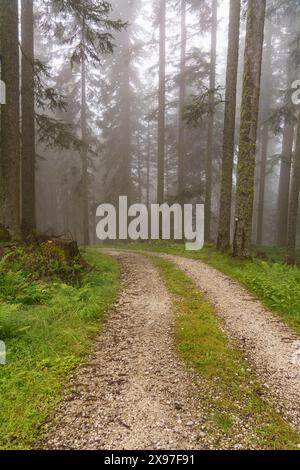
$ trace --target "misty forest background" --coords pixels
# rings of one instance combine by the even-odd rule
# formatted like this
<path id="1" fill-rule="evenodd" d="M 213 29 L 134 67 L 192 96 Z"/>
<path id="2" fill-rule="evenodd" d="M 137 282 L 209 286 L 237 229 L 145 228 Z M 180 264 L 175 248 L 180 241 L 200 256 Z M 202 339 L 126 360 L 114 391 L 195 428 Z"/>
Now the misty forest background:
<path id="1" fill-rule="evenodd" d="M 0 0 L 0 34 L 1 78 L 6 84 L 7 103 L 1 107 L 0 174 L 0 216 L 2 236 L 29 239 L 35 234 L 69 237 L 84 245 L 96 244 L 96 207 L 103 202 L 117 204 L 120 195 L 127 195 L 130 203 L 194 202 L 205 203 L 205 236 L 207 242 L 214 241 L 223 252 L 232 245 L 235 256 L 249 257 L 252 244 L 287 248 L 287 261 L 293 265 L 300 240 L 299 194 L 300 182 L 300 112 L 291 99 L 291 85 L 299 76 L 300 46 L 300 6 L 298 0 L 143 0 L 115 0 L 105 1 L 83 0 Z"/>
<path id="2" fill-rule="evenodd" d="M 0 109 L 0 449 L 50 448 L 48 434 L 52 426 L 58 448 L 108 448 L 127 445 L 183 448 L 262 449 L 299 449 L 299 399 L 300 261 L 300 107 L 293 103 L 293 83 L 300 78 L 300 0 L 0 0 L 0 92 L 6 85 L 6 102 Z M 118 205 L 119 197 L 128 195 L 129 203 L 205 203 L 205 248 L 189 252 L 175 240 L 120 244 L 116 247 L 172 254 L 174 262 L 137 254 L 99 250 L 100 241 L 96 239 L 96 208 L 103 203 Z M 192 375 L 177 375 L 177 357 Z M 54 410 L 62 399 L 66 415 Z M 72 381 L 81 365 L 78 388 Z M 56 426 L 56 417 L 62 417 L 64 429 Z M 199 373 L 199 393 L 193 385 Z M 199 417 L 195 403 L 202 402 Z M 75 390 L 65 401 L 66 390 Z"/>

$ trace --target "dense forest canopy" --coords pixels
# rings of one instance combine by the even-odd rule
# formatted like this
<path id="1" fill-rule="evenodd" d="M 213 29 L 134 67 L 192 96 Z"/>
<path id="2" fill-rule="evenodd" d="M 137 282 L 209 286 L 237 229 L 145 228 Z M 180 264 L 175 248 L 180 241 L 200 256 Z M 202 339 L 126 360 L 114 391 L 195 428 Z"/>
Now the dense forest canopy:
<path id="1" fill-rule="evenodd" d="M 194 202 L 205 204 L 205 234 L 207 242 L 215 241 L 222 252 L 232 247 L 236 256 L 250 256 L 252 245 L 275 245 L 288 248 L 288 262 L 295 262 L 295 248 L 300 241 L 299 200 L 300 174 L 300 116 L 298 106 L 292 99 L 292 85 L 299 76 L 299 50 L 300 10 L 298 0 L 260 0 L 114 0 L 106 1 L 84 0 L 1 0 L 0 21 L 1 80 L 6 86 L 6 104 L 1 105 L 0 219 L 3 233 L 26 239 L 36 233 L 52 236 L 68 236 L 82 244 L 96 244 L 96 209 L 99 203 L 117 203 L 119 196 L 126 195 L 131 203 Z"/>

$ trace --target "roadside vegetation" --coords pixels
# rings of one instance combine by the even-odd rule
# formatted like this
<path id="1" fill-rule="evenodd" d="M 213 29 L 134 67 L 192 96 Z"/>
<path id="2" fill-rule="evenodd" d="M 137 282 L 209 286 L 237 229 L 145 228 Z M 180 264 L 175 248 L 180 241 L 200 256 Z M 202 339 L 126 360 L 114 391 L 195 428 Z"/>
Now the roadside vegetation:
<path id="1" fill-rule="evenodd" d="M 261 386 L 258 379 L 237 347 L 228 340 L 220 329 L 219 322 L 213 308 L 199 291 L 189 277 L 171 263 L 159 258 L 153 258 L 153 262 L 158 266 L 168 289 L 173 296 L 176 314 L 175 337 L 176 348 L 180 356 L 201 375 L 201 386 L 206 387 L 207 393 L 201 395 L 201 401 L 212 422 L 230 442 L 230 438 L 234 439 L 238 433 L 246 434 L 248 440 L 247 448 L 271 449 L 297 449 L 300 441 L 300 434 L 289 426 L 276 410 L 276 406 L 266 397 L 266 392 Z"/>
<path id="2" fill-rule="evenodd" d="M 0 365 L 0 393 L 1 397 L 0 418 L 0 449 L 31 449 L 39 435 L 40 428 L 61 398 L 63 390 L 73 369 L 85 361 L 93 336 L 100 331 L 106 314 L 117 294 L 119 282 L 119 269 L 116 261 L 92 249 L 84 252 L 84 259 L 80 256 L 71 261 L 66 259 L 62 250 L 47 242 L 38 249 L 20 247 L 12 249 L 3 249 L 0 265 L 0 339 L 5 342 L 7 355 L 5 365 Z"/>
<path id="3" fill-rule="evenodd" d="M 282 317 L 286 323 L 300 333 L 300 271 L 299 266 L 289 266 L 285 264 L 286 255 L 284 250 L 261 247 L 254 251 L 253 259 L 243 260 L 235 258 L 229 254 L 221 254 L 212 246 L 206 246 L 202 251 L 186 251 L 183 244 L 179 243 L 165 242 L 158 241 L 154 242 L 119 244 L 118 248 L 136 249 L 155 252 L 172 254 L 203 261 L 239 282 L 262 301 L 265 306 Z M 300 262 L 300 251 L 297 256 Z"/>

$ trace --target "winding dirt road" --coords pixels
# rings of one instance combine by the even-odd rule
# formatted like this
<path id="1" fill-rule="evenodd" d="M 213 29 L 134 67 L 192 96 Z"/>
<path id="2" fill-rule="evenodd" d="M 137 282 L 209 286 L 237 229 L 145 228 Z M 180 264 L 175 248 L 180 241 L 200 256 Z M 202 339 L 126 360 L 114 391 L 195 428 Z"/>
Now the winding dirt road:
<path id="1" fill-rule="evenodd" d="M 108 320 L 104 332 L 95 343 L 91 358 L 87 366 L 80 369 L 73 381 L 73 389 L 58 409 L 53 430 L 48 439 L 47 448 L 54 449 L 199 449 L 210 446 L 200 426 L 204 418 L 202 414 L 197 391 L 192 375 L 187 372 L 173 351 L 172 344 L 172 319 L 170 298 L 156 270 L 149 259 L 138 254 L 115 254 L 122 265 L 123 279 L 122 294 Z"/>
<path id="2" fill-rule="evenodd" d="M 108 449 L 112 450 L 157 449 L 232 449 L 247 448 L 249 441 L 249 431 L 246 426 L 231 441 L 215 429 L 201 407 L 201 397 L 206 392 L 204 384 L 180 361 L 173 348 L 173 325 L 172 300 L 149 256 L 134 252 L 109 252 L 120 261 L 122 269 L 122 293 L 108 319 L 103 332 L 95 341 L 90 359 L 86 365 L 77 371 L 65 399 L 58 408 L 54 420 L 49 427 L 46 449 Z M 236 338 L 273 396 L 277 398 L 284 412 L 294 424 L 300 425 L 300 366 L 295 361 L 296 336 L 245 290 L 214 269 L 201 262 L 169 255 L 159 255 L 174 263 L 189 275 L 215 306 L 227 335 Z"/>
<path id="3" fill-rule="evenodd" d="M 276 400 L 278 405 L 291 423 L 300 426 L 300 342 L 294 331 L 285 325 L 244 288 L 215 269 L 200 261 L 169 255 L 159 255 L 175 264 L 189 276 L 193 279 L 195 283 L 213 305 L 217 313 L 223 321 L 224 328 L 228 336 L 235 338 L 248 359 L 255 367 L 261 380 Z"/>

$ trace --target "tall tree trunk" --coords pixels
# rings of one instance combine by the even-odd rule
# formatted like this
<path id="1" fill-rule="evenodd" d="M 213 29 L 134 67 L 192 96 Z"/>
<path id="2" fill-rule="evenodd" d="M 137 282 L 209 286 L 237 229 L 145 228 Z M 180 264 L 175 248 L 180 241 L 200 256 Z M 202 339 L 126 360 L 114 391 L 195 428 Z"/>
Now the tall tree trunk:
<path id="1" fill-rule="evenodd" d="M 169 154 L 169 148 L 168 144 L 166 144 L 165 149 L 165 197 L 168 198 L 169 196 L 169 186 L 170 188 L 169 182 L 170 167 Z"/>
<path id="2" fill-rule="evenodd" d="M 137 138 L 138 140 L 137 144 L 138 150 L 138 201 L 141 205 L 142 201 L 142 172 L 141 149 L 140 132 L 138 129 L 138 134 Z"/>
<path id="3" fill-rule="evenodd" d="M 121 150 L 123 166 L 122 177 L 123 184 L 122 185 L 122 195 L 127 195 L 129 204 L 131 203 L 132 195 L 132 184 L 131 171 L 132 173 L 131 164 L 132 166 L 131 157 L 131 98 L 130 79 L 131 73 L 130 69 L 131 65 L 131 49 L 130 34 L 127 29 L 122 35 L 123 39 L 122 43 L 124 44 L 124 60 L 122 81 L 122 93 L 123 95 L 121 116 L 121 136 L 122 146 Z"/>
<path id="4" fill-rule="evenodd" d="M 21 22 L 22 40 L 22 130 L 21 163 L 21 199 L 22 203 L 21 210 L 21 223 L 22 233 L 25 237 L 35 231 L 36 225 L 35 200 L 35 131 L 34 108 L 34 35 L 33 0 L 22 0 L 21 4 L 22 8 L 21 12 L 22 24 Z"/>
<path id="5" fill-rule="evenodd" d="M 293 173 L 291 187 L 290 202 L 289 206 L 288 227 L 288 237 L 287 249 L 288 247 L 287 264 L 294 265 L 296 261 L 296 245 L 297 227 L 297 223 L 299 204 L 300 180 L 300 110 L 299 113 L 298 122 L 297 139 L 295 155 L 295 159 L 293 167 Z"/>
<path id="6" fill-rule="evenodd" d="M 261 149 L 260 170 L 259 183 L 258 206 L 257 230 L 256 237 L 256 243 L 261 246 L 263 242 L 263 228 L 265 199 L 266 179 L 267 162 L 269 141 L 269 122 L 268 122 L 270 111 L 272 88 L 272 62 L 272 34 L 271 25 L 268 21 L 266 31 L 266 40 L 265 61 L 263 82 L 265 89 L 263 94 L 264 98 L 263 107 L 262 105 L 263 111 L 261 116 L 262 120 L 262 138 Z"/>
<path id="7" fill-rule="evenodd" d="M 249 257 L 251 252 L 253 207 L 254 191 L 254 177 L 255 171 L 256 149 L 261 76 L 263 44 L 264 38 L 264 30 L 266 6 L 266 0 L 248 0 L 247 24 L 243 86 L 243 91 L 241 113 L 241 120 L 237 188 L 237 205 L 235 231 L 233 251 L 235 256 L 245 257 Z"/>
<path id="8" fill-rule="evenodd" d="M 256 236 L 256 245 L 262 245 L 263 239 L 263 225 L 264 211 L 265 195 L 266 179 L 267 161 L 269 138 L 269 127 L 267 123 L 263 124 L 262 134 L 261 153 L 259 174 L 258 193 L 258 211 L 257 215 Z"/>
<path id="9" fill-rule="evenodd" d="M 277 241 L 278 247 L 285 247 L 287 244 L 287 230 L 288 222 L 289 200 L 290 193 L 291 173 L 293 150 L 295 131 L 295 125 L 287 118 L 285 121 L 283 133 L 282 152 L 281 159 L 279 183 L 278 202 Z M 288 79 L 288 84 L 290 88 L 291 81 Z"/>
<path id="10" fill-rule="evenodd" d="M 257 140 L 256 157 L 256 162 L 254 178 L 254 193 L 253 208 L 254 212 L 253 215 L 252 232 L 256 234 L 257 234 L 257 225 L 258 219 L 257 215 L 258 211 L 259 190 L 260 167 L 261 150 L 262 136 L 262 126 L 258 126 Z"/>
<path id="11" fill-rule="evenodd" d="M 205 241 L 210 241 L 211 237 L 211 220 L 212 198 L 212 181 L 213 165 L 214 143 L 214 134 L 215 118 L 214 103 L 215 101 L 214 96 L 214 92 L 216 85 L 216 67 L 217 45 L 218 8 L 218 0 L 212 0 L 212 24 L 211 41 L 210 64 L 210 72 L 209 89 L 211 90 L 209 107 L 210 109 L 208 120 L 207 146 L 206 161 L 206 173 L 205 196 Z"/>
<path id="12" fill-rule="evenodd" d="M 148 121 L 147 130 L 147 173 L 146 192 L 147 190 L 146 197 L 146 204 L 148 208 L 150 204 L 150 167 L 151 149 L 150 130 L 150 124 Z"/>
<path id="13" fill-rule="evenodd" d="M 183 119 L 183 115 L 185 103 L 186 87 L 186 47 L 187 39 L 186 16 L 186 0 L 181 0 L 181 48 L 180 71 L 179 96 L 179 110 L 178 123 L 179 127 L 178 134 L 178 192 L 180 196 L 183 192 L 185 187 L 186 167 L 185 142 L 185 124 Z"/>
<path id="14" fill-rule="evenodd" d="M 0 182 L 1 199 L 0 202 L 0 222 L 10 231 L 13 236 L 20 237 L 20 132 L 19 125 L 20 121 L 19 98 L 19 54 L 18 31 L 18 0 L 1 0 L 0 15 L 0 53 L 2 61 L 1 79 L 6 83 L 6 105 L 1 106 L 1 137 L 0 141 L 1 149 Z"/>
<path id="15" fill-rule="evenodd" d="M 281 159 L 280 166 L 279 187 L 278 194 L 277 217 L 277 245 L 280 247 L 287 247 L 287 234 L 291 178 L 291 174 L 295 136 L 296 132 L 295 125 L 289 117 L 287 117 L 284 122 Z M 293 55 L 295 46 L 294 39 L 297 33 L 297 6 L 295 2 L 287 19 L 286 27 L 290 37 L 288 40 L 290 47 L 289 56 L 287 60 L 287 76 L 286 89 L 289 90 L 292 88 L 292 84 L 297 77 L 297 72 L 295 68 L 295 61 Z"/>
<path id="16" fill-rule="evenodd" d="M 160 23 L 159 40 L 159 100 L 158 123 L 158 157 L 157 180 L 157 200 L 158 204 L 164 203 L 164 183 L 165 177 L 164 173 L 165 167 L 165 97 L 166 93 L 165 80 L 165 72 L 166 64 L 165 66 L 166 52 L 166 4 L 165 0 L 160 0 L 160 6 L 159 19 Z"/>
<path id="17" fill-rule="evenodd" d="M 90 245 L 89 217 L 89 209 L 88 186 L 88 160 L 87 137 L 87 112 L 86 89 L 86 62 L 83 56 L 81 63 L 81 135 L 83 144 L 83 148 L 81 153 L 82 165 L 82 198 L 83 220 L 83 242 L 85 246 Z M 82 34 L 82 39 L 84 44 L 85 38 L 85 25 L 83 21 Z"/>
<path id="18" fill-rule="evenodd" d="M 236 112 L 237 90 L 238 65 L 239 59 L 240 24 L 241 6 L 240 0 L 230 0 L 230 14 L 229 23 L 228 46 L 227 68 L 226 79 L 225 114 L 224 123 L 223 150 L 222 178 L 221 187 L 220 210 L 219 218 L 218 249 L 222 252 L 226 251 L 230 246 L 231 219 L 232 199 L 233 166 L 234 158 L 235 136 Z"/>

